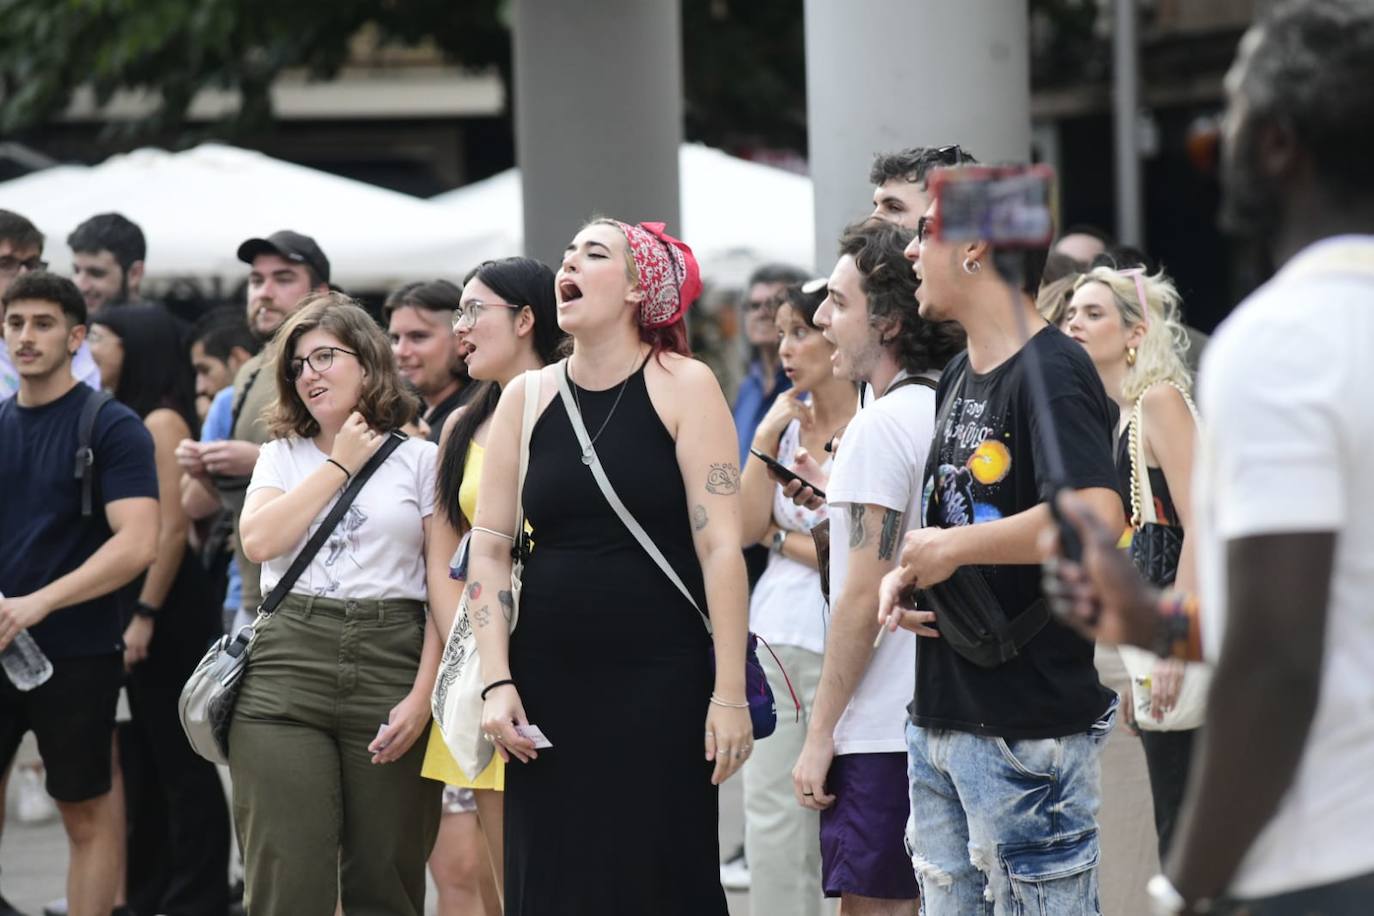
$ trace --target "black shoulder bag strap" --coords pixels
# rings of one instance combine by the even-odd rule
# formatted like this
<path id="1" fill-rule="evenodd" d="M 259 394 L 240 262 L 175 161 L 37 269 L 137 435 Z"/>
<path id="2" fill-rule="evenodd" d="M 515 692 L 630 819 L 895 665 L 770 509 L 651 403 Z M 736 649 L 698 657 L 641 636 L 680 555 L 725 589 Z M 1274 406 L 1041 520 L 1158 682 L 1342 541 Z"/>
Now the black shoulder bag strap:
<path id="1" fill-rule="evenodd" d="M 291 565 L 257 609 L 260 615 L 269 615 L 273 613 L 308 566 L 323 545 L 373 473 L 407 437 L 392 431 L 388 439 L 351 480 L 320 526 L 304 546 Z"/>
<path id="2" fill-rule="evenodd" d="M 248 396 L 262 370 L 261 364 L 250 373 L 241 390 L 235 393 L 235 402 L 231 411 L 231 421 L 229 429 L 229 438 L 233 438 L 235 429 L 240 418 Z"/>
<path id="3" fill-rule="evenodd" d="M 100 409 L 114 397 L 110 392 L 102 390 L 93 390 L 83 405 L 78 424 L 78 445 L 75 457 L 75 476 L 81 483 L 82 518 L 91 516 L 93 511 L 92 496 L 95 457 L 92 444 L 95 422 Z"/>

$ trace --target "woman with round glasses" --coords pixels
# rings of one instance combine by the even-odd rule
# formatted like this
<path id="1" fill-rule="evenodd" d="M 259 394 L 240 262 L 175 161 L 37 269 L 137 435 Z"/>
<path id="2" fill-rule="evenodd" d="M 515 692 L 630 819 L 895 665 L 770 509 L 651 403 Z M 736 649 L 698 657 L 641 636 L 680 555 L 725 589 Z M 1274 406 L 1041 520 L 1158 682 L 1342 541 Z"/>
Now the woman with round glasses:
<path id="1" fill-rule="evenodd" d="M 448 416 L 439 443 L 438 498 L 428 560 L 431 569 L 444 569 L 476 516 L 486 445 L 502 390 L 525 371 L 540 369 L 561 356 L 568 337 L 557 324 L 553 271 L 543 264 L 521 256 L 485 262 L 468 274 L 452 322 L 471 379 L 478 384 L 467 404 Z M 472 887 L 482 884 L 482 902 L 487 913 L 500 913 L 498 889 L 504 879 L 503 798 L 506 764 L 498 757 L 475 779 L 468 778 L 457 765 L 437 728 L 431 730 L 422 775 L 447 783 L 445 813 L 429 864 L 439 892 L 439 913 L 478 912 L 472 901 Z M 438 635 L 448 637 L 467 574 L 457 569 L 440 582 L 431 577 L 430 604 Z"/>
<path id="2" fill-rule="evenodd" d="M 725 915 L 727 905 L 718 879 L 717 786 L 741 767 L 752 749 L 751 721 L 745 695 L 746 583 L 740 544 L 738 445 L 728 406 L 711 370 L 688 357 L 683 315 L 702 287 L 692 251 L 657 225 L 597 220 L 581 228 L 565 251 L 556 284 L 558 322 L 573 338 L 572 356 L 540 371 L 540 389 L 523 494 L 516 491 L 525 384 L 507 386 L 490 424 L 465 597 L 478 643 L 485 694 L 483 726 L 506 761 L 506 815 L 505 912 L 511 916 L 583 916 L 589 914 Z M 517 499 L 522 499 L 535 545 L 524 568 L 518 627 L 512 635 L 505 624 Z M 688 600 L 630 531 L 595 481 L 599 469 L 693 597 Z M 551 745 L 541 750 L 515 726 L 538 726 Z M 583 446 L 572 423 L 579 415 L 591 444 Z M 710 617 L 711 634 L 693 604 Z"/>
<path id="3" fill-rule="evenodd" d="M 437 832 L 441 786 L 419 777 L 440 640 L 426 622 L 426 550 L 434 510 L 436 446 L 408 438 L 378 467 L 274 614 L 260 621 L 228 739 L 235 813 L 245 858 L 245 907 L 255 915 L 331 914 L 338 899 L 347 913 L 423 914 L 424 864 Z M 309 295 L 276 335 L 272 344 L 277 393 L 268 420 L 275 439 L 263 446 L 247 494 L 239 531 L 245 555 L 262 565 L 262 588 L 269 594 L 349 482 L 388 437 L 417 413 L 418 400 L 402 388 L 388 340 L 370 316 L 342 293 Z"/>

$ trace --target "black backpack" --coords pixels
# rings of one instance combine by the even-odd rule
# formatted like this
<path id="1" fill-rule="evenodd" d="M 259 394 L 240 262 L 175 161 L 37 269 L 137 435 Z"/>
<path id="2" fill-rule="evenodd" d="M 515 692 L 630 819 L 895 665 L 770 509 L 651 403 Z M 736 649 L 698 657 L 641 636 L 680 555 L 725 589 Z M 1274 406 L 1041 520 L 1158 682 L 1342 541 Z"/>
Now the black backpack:
<path id="1" fill-rule="evenodd" d="M 84 403 L 78 424 L 78 445 L 75 455 L 75 478 L 81 482 L 82 502 L 82 518 L 89 517 L 93 512 L 92 497 L 95 457 L 92 442 L 94 425 L 100 409 L 114 397 L 110 392 L 103 390 L 93 390 Z"/>

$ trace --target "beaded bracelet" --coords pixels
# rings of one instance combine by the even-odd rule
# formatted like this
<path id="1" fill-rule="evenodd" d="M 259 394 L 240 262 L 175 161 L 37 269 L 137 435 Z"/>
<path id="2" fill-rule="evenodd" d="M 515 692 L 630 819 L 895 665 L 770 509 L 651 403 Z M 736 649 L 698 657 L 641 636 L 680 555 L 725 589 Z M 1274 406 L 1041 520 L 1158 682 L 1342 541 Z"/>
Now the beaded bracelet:
<path id="1" fill-rule="evenodd" d="M 1172 658 L 1183 661 L 1201 661 L 1202 654 L 1198 600 L 1194 596 L 1175 592 L 1166 592 L 1161 594 L 1158 605 L 1160 624 L 1155 643 L 1155 653 L 1162 658 Z"/>

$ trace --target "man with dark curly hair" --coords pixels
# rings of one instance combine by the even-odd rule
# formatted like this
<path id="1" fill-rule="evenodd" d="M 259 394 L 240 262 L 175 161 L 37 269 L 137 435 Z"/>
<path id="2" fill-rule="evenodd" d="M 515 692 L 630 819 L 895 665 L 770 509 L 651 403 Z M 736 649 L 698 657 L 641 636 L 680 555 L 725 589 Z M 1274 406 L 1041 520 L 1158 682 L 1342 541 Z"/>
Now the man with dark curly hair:
<path id="1" fill-rule="evenodd" d="M 921 477 L 934 419 L 934 387 L 944 364 L 963 346 L 958 326 L 923 321 L 915 308 L 915 279 L 902 255 L 912 231 L 889 222 L 872 219 L 846 230 L 840 241 L 838 262 L 828 281 L 828 297 L 816 312 L 814 323 L 835 346 L 834 374 L 870 385 L 877 396 L 854 416 L 837 447 L 830 481 L 824 483 L 835 542 L 830 554 L 831 616 L 821 673 L 804 746 L 792 776 L 800 804 L 820 812 L 823 887 L 827 896 L 841 898 L 843 911 L 853 916 L 914 913 L 918 888 L 902 843 L 908 815 L 903 727 L 913 679 L 914 637 L 903 632 L 876 647 L 878 582 L 894 565 L 901 536 L 917 517 Z M 818 469 L 802 475 L 815 482 Z"/>
<path id="2" fill-rule="evenodd" d="M 926 180 L 929 170 L 940 167 L 976 163 L 976 159 L 957 144 L 938 147 L 913 147 L 876 156 L 870 170 L 870 182 L 874 185 L 872 217 L 894 223 L 911 230 L 916 230 L 918 220 L 930 203 Z"/>

